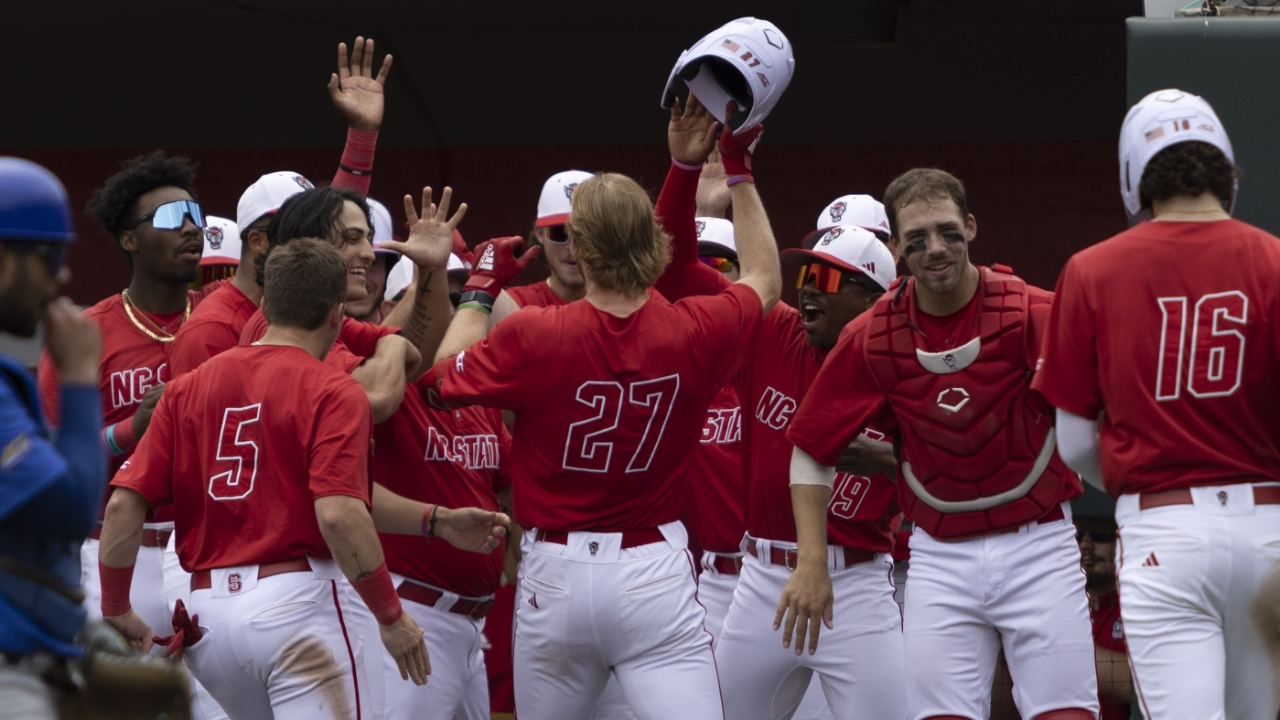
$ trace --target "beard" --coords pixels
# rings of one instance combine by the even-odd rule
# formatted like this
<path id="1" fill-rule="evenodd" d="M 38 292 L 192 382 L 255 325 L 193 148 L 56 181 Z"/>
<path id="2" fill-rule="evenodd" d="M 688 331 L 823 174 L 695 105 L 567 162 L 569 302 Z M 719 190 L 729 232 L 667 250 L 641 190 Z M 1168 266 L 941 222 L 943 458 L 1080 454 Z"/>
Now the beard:
<path id="1" fill-rule="evenodd" d="M 0 292 L 0 330 L 18 337 L 30 338 L 36 335 L 43 308 L 52 298 L 35 299 L 30 280 L 25 273 L 20 272 L 15 275 L 9 287 Z"/>

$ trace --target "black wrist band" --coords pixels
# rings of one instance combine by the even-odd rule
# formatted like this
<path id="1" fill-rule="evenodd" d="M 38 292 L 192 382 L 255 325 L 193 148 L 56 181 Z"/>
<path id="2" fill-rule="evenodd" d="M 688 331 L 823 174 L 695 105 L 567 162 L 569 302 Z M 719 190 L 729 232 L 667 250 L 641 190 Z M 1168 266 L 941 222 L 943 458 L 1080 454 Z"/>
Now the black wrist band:
<path id="1" fill-rule="evenodd" d="M 351 168 L 341 163 L 339 164 L 340 170 L 341 170 L 352 175 L 362 177 L 371 175 L 372 170 L 359 170 Z"/>
<path id="2" fill-rule="evenodd" d="M 469 303 L 479 305 L 491 310 L 495 302 L 495 297 L 486 291 L 478 290 L 470 290 L 462 293 L 461 297 L 459 301 L 459 306 Z"/>

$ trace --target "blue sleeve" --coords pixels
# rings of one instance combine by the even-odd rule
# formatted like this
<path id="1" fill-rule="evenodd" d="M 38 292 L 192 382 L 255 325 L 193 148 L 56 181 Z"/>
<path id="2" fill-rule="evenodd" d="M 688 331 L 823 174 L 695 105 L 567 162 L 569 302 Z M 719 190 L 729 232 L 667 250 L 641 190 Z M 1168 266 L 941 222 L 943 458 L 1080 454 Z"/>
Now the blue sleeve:
<path id="1" fill-rule="evenodd" d="M 19 508 L 12 508 L 14 525 L 38 527 L 44 535 L 54 535 L 67 540 L 82 540 L 89 535 L 96 520 L 106 481 L 106 461 L 99 437 L 101 418 L 100 396 L 97 387 L 75 385 L 61 385 L 62 422 L 56 441 L 51 445 L 43 439 L 38 440 L 57 463 L 61 469 L 54 479 Z"/>

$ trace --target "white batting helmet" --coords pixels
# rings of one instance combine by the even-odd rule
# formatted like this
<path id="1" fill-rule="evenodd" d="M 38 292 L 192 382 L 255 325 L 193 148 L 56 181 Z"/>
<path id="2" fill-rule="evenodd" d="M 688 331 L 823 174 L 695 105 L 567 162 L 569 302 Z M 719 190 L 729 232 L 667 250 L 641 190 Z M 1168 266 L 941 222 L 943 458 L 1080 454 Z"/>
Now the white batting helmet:
<path id="1" fill-rule="evenodd" d="M 1220 120 L 1210 105 L 1201 97 L 1176 89 L 1164 89 L 1147 95 L 1129 110 L 1122 125 L 1119 146 L 1121 193 L 1128 216 L 1133 220 L 1149 219 L 1150 211 L 1142 209 L 1139 188 L 1143 173 L 1148 163 L 1155 154 L 1173 144 L 1192 141 L 1205 142 L 1221 150 L 1234 165 L 1234 156 L 1230 141 Z M 1233 188 L 1229 211 L 1234 207 L 1236 187 Z"/>
<path id="2" fill-rule="evenodd" d="M 795 62 L 789 41 L 773 23 L 752 17 L 745 17 L 730 22 L 699 40 L 694 46 L 682 53 L 673 69 L 663 92 L 661 107 L 670 108 L 676 99 L 675 81 L 678 76 L 683 80 L 695 97 L 719 120 L 734 132 L 752 128 L 764 120 L 788 86 L 794 71 Z M 726 106 L 732 99 L 739 109 L 732 117 L 725 118 Z"/>

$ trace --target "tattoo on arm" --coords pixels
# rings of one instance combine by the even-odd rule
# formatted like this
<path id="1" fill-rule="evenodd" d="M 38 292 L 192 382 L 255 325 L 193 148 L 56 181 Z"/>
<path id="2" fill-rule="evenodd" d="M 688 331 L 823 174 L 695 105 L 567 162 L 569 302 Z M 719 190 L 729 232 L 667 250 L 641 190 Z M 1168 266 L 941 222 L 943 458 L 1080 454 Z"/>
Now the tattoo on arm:
<path id="1" fill-rule="evenodd" d="M 430 295 L 430 284 L 434 273 L 426 273 L 418 285 L 414 306 L 406 325 L 400 333 L 416 347 L 420 347 L 424 340 L 424 336 L 432 320 L 431 316 L 426 314 Z"/>
<path id="2" fill-rule="evenodd" d="M 353 552 L 352 554 L 359 572 L 355 580 L 358 581 L 364 579 L 372 574 L 372 571 L 365 571 L 360 562 L 358 552 Z"/>

